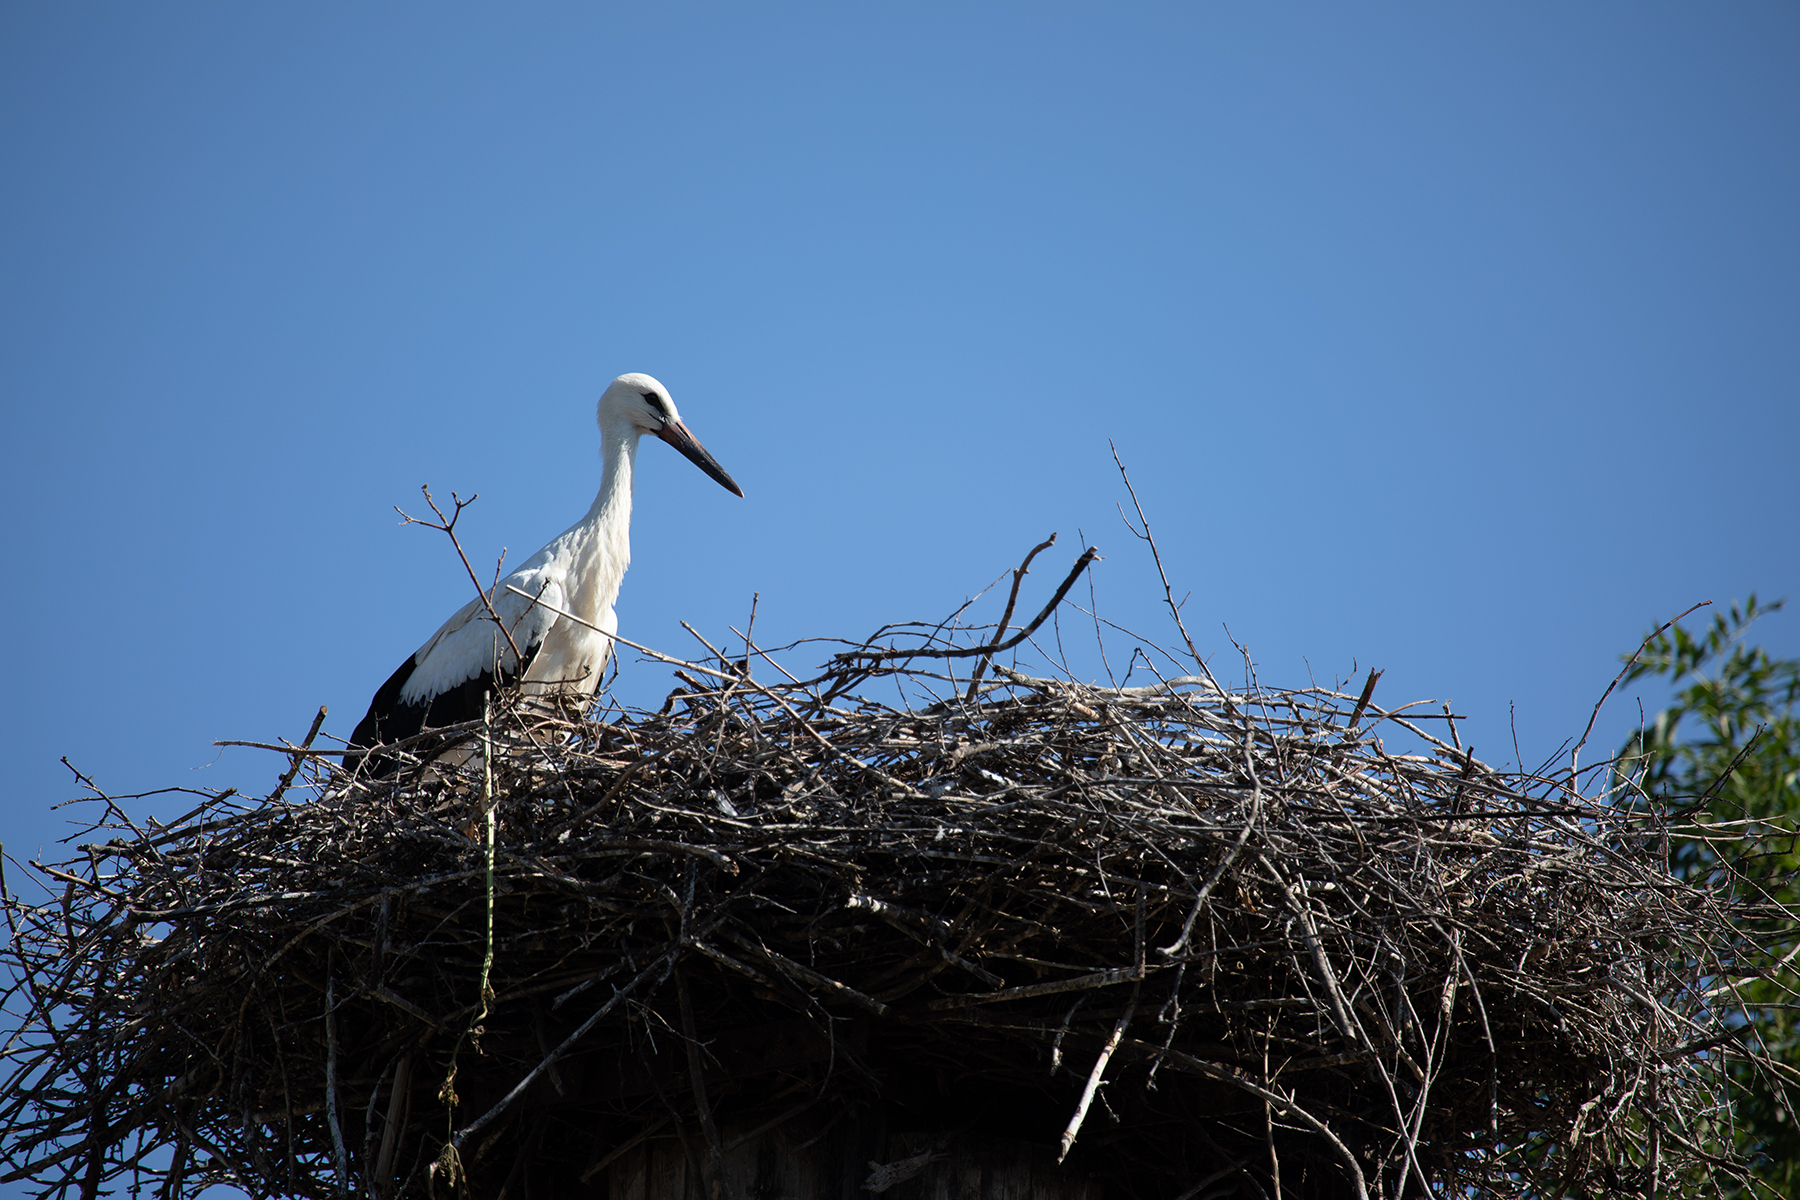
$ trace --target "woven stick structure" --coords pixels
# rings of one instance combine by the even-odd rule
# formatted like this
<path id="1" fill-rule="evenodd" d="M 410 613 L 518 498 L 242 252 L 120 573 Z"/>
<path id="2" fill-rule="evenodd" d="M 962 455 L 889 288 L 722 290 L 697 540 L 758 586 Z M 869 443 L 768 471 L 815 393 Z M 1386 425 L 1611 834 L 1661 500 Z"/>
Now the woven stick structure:
<path id="1" fill-rule="evenodd" d="M 306 740 L 272 796 L 210 795 L 172 824 L 134 823 L 125 801 L 97 796 L 91 841 L 73 861 L 34 867 L 50 894 L 6 902 L 12 1007 L 25 1021 L 5 1050 L 3 1173 L 60 1194 L 94 1196 L 133 1183 L 167 1198 L 230 1183 L 256 1196 L 605 1195 L 629 1155 L 661 1142 L 687 1156 L 695 1196 L 755 1195 L 741 1149 L 752 1136 L 796 1155 L 836 1127 L 908 1129 L 917 1156 L 880 1163 L 830 1195 L 905 1195 L 950 1139 L 980 1134 L 1038 1144 L 1109 1197 L 1645 1196 L 1726 1190 L 1724 1044 L 1732 1039 L 1722 995 L 1745 913 L 1668 875 L 1655 817 L 1582 791 L 1569 768 L 1539 776 L 1492 769 L 1457 743 L 1453 723 L 1382 707 L 1367 689 L 1222 687 L 1205 669 L 1124 688 L 1025 675 L 991 660 L 1013 633 L 1001 628 L 908 627 L 839 653 L 817 678 L 799 682 L 754 647 L 682 666 L 683 687 L 661 708 L 587 720 L 496 697 L 487 721 L 416 740 L 398 779 L 349 779 Z"/>

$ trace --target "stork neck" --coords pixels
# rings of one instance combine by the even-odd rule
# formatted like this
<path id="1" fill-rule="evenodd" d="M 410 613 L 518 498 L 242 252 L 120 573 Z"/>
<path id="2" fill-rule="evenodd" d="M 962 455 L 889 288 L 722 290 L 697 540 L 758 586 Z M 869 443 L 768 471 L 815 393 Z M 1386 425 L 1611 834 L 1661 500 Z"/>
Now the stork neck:
<path id="1" fill-rule="evenodd" d="M 603 471 L 599 490 L 587 516 L 587 522 L 592 525 L 610 527 L 628 527 L 631 513 L 635 459 L 639 438 L 636 430 L 622 435 L 607 431 L 602 442 Z"/>

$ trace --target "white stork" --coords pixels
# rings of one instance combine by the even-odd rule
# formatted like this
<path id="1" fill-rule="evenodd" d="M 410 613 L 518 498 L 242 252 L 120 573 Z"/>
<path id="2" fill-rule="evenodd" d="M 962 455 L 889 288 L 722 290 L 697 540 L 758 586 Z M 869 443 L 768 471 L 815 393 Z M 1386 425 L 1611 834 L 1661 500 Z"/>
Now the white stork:
<path id="1" fill-rule="evenodd" d="M 599 491 L 587 514 L 500 582 L 491 595 L 492 607 L 510 634 L 510 642 L 488 618 L 487 605 L 479 596 L 458 610 L 379 688 L 348 746 L 353 752 L 408 738 L 424 730 L 480 718 L 484 694 L 494 689 L 497 666 L 503 683 L 518 680 L 526 694 L 593 695 L 611 653 L 617 620 L 613 605 L 629 562 L 629 527 L 635 459 L 640 436 L 648 432 L 668 442 L 728 490 L 741 497 L 743 491 L 685 427 L 665 386 L 648 375 L 630 372 L 612 381 L 597 406 L 603 466 Z M 376 775 L 392 771 L 392 762 L 380 756 L 371 766 Z M 355 769 L 363 755 L 347 753 L 345 767 Z"/>

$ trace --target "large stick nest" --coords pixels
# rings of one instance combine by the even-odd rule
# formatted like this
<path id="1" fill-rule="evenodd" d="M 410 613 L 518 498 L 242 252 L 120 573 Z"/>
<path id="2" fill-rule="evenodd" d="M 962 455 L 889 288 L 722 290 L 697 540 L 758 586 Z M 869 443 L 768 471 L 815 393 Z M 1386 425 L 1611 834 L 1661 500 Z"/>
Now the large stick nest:
<path id="1" fill-rule="evenodd" d="M 994 669 L 972 685 L 970 634 L 944 628 L 840 654 L 820 679 L 793 683 L 760 657 L 697 662 L 663 710 L 578 720 L 498 696 L 490 720 L 418 743 L 397 780 L 352 780 L 309 749 L 267 799 L 212 796 L 173 824 L 134 823 L 117 800 L 96 797 L 100 843 L 41 874 L 53 891 L 42 903 L 9 900 L 14 1010 L 27 1016 L 10 1047 L 0 1118 L 11 1176 L 93 1196 L 141 1171 L 169 1197 L 228 1182 L 255 1194 L 500 1195 L 528 1158 L 537 1178 L 604 1186 L 606 1164 L 646 1138 L 681 1137 L 716 1166 L 728 1122 L 810 1130 L 877 1110 L 889 1124 L 1038 1140 L 1120 1195 L 1297 1195 L 1650 1196 L 1720 1186 L 1725 1015 L 1710 987 L 1726 970 L 1743 914 L 1668 875 L 1653 817 L 1580 791 L 1570 769 L 1540 776 L 1493 770 L 1456 743 L 1453 723 L 1387 710 L 1359 689 L 1221 687 L 1206 673 L 1117 689 Z"/>

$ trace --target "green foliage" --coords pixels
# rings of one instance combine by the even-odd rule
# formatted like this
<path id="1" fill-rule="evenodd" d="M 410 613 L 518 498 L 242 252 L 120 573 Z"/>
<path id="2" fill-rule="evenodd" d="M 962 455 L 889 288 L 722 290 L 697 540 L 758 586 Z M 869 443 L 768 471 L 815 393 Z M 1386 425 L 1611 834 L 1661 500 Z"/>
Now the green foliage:
<path id="1" fill-rule="evenodd" d="M 1734 605 L 1698 636 L 1677 625 L 1651 638 L 1625 679 L 1665 678 L 1675 690 L 1669 705 L 1622 749 L 1624 772 L 1646 802 L 1664 810 L 1679 833 L 1670 843 L 1671 866 L 1685 878 L 1721 885 L 1761 910 L 1744 928 L 1753 939 L 1739 996 L 1747 1009 L 1743 1043 L 1771 1054 L 1774 1066 L 1741 1063 L 1735 1070 L 1740 1089 L 1735 1107 L 1737 1145 L 1753 1162 L 1758 1178 L 1781 1197 L 1800 1197 L 1800 1010 L 1800 974 L 1790 953 L 1800 940 L 1800 837 L 1800 660 L 1777 659 L 1745 640 L 1754 619 L 1780 608 L 1781 602 L 1761 607 L 1753 594 L 1743 606 Z"/>

